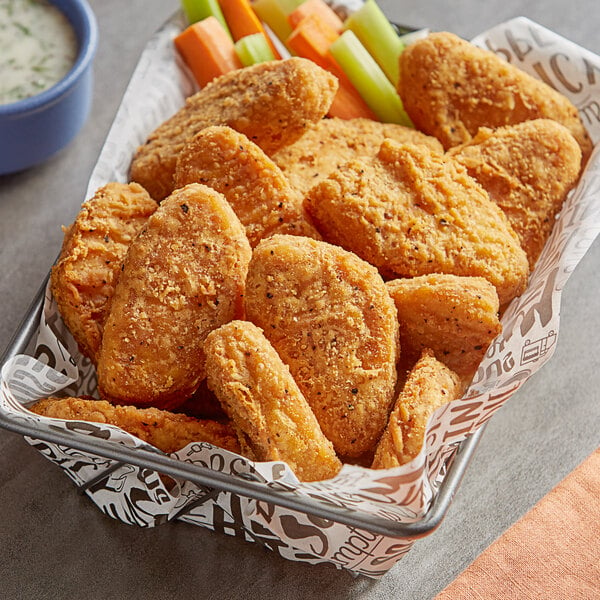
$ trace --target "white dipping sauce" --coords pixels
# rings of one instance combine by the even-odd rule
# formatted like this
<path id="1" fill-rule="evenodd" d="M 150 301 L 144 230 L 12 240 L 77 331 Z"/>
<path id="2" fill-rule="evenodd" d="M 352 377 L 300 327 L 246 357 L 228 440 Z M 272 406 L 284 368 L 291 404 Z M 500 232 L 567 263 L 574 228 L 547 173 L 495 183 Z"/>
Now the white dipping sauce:
<path id="1" fill-rule="evenodd" d="M 66 75 L 73 65 L 77 56 L 78 46 L 76 36 L 67 18 L 54 6 L 43 0 L 0 0 L 0 104 L 7 104 L 35 95 L 57 83 Z"/>

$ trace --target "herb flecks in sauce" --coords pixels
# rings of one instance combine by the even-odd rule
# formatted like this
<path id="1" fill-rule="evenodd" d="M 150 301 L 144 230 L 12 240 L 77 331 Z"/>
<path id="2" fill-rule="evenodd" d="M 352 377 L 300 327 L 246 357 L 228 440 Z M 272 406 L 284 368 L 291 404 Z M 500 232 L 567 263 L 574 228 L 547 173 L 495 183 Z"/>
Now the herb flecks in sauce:
<path id="1" fill-rule="evenodd" d="M 0 0 L 0 104 L 8 104 L 37 94 L 47 89 L 62 79 L 74 64 L 78 51 L 76 36 L 66 17 L 54 6 L 44 0 Z"/>

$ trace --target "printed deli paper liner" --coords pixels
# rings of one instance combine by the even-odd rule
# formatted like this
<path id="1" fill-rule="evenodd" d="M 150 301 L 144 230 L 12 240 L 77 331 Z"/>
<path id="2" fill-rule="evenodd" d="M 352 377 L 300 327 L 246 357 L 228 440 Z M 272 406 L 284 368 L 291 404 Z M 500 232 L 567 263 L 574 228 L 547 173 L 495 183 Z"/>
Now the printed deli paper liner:
<path id="1" fill-rule="evenodd" d="M 438 488 L 458 442 L 483 424 L 522 384 L 550 358 L 556 346 L 561 291 L 567 279 L 600 230 L 600 154 L 596 149 L 578 186 L 567 201 L 550 240 L 540 258 L 525 294 L 510 305 L 503 318 L 504 332 L 489 349 L 466 396 L 439 409 L 430 421 L 423 450 L 414 461 L 399 468 L 377 471 L 346 465 L 337 477 L 325 482 L 301 484 L 283 462 L 256 463 L 205 443 L 194 443 L 173 455 L 178 459 L 235 474 L 252 473 L 274 487 L 400 522 L 413 522 L 423 516 Z M 412 541 L 377 535 L 229 493 L 205 490 L 187 481 L 170 482 L 149 470 L 121 464 L 56 444 L 27 440 L 45 456 L 62 467 L 105 513 L 127 523 L 150 527 L 175 518 L 257 542 L 287 558 L 312 563 L 325 562 L 373 577 L 382 575 L 411 548 Z M 37 398 L 60 392 L 68 395 L 95 394 L 95 374 L 89 362 L 81 357 L 57 313 L 53 299 L 47 294 L 39 335 L 33 357 L 20 355 L 3 366 L 0 393 L 0 405 L 16 419 L 65 432 L 116 441 L 132 448 L 150 446 L 116 428 L 100 424 L 61 421 L 37 417 L 23 407 Z M 150 132 L 179 108 L 195 88 L 189 75 L 174 53 L 171 40 L 184 24 L 177 16 L 152 38 L 141 58 L 90 181 L 86 198 L 107 181 L 127 181 L 128 164 L 137 145 L 143 143 Z M 476 44 L 491 49 L 514 64 L 553 85 L 576 104 L 595 144 L 600 136 L 600 59 L 532 22 L 521 18 L 496 27 L 475 39 Z"/>

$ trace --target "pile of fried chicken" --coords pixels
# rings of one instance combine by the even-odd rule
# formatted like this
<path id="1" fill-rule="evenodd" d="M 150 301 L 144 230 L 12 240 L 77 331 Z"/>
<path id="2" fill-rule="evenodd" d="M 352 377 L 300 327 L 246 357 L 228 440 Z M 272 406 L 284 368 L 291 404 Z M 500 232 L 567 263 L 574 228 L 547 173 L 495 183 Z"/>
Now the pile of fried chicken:
<path id="1" fill-rule="evenodd" d="M 302 482 L 333 478 L 345 461 L 378 469 L 404 465 L 421 451 L 426 423 L 435 409 L 463 395 L 492 340 L 500 333 L 502 309 L 522 293 L 569 191 L 574 187 L 593 147 L 574 106 L 564 96 L 490 53 L 447 33 L 434 33 L 406 48 L 400 59 L 401 80 L 398 91 L 414 128 L 361 119 L 347 120 L 326 117 L 337 88 L 337 79 L 306 59 L 292 58 L 252 66 L 223 75 L 188 99 L 185 106 L 153 132 L 132 158 L 129 183 L 109 182 L 84 203 L 74 223 L 66 229 L 62 252 L 52 271 L 51 288 L 64 321 L 86 357 L 96 366 L 99 398 L 46 398 L 30 408 L 45 417 L 101 422 L 118 426 L 169 454 L 194 441 L 204 441 L 259 461 L 284 460 Z"/>

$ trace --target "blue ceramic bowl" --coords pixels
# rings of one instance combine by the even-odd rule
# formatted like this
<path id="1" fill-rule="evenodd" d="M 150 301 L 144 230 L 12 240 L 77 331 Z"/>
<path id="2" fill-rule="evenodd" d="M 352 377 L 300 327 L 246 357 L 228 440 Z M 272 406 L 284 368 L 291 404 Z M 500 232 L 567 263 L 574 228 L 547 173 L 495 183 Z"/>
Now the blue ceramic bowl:
<path id="1" fill-rule="evenodd" d="M 98 36 L 96 19 L 91 9 L 85 0 L 50 0 L 68 19 L 75 32 L 79 46 L 78 55 L 74 65 L 64 78 L 48 89 L 32 97 L 9 104 L 0 105 L 0 175 L 16 172 L 42 162 L 66 146 L 77 134 L 88 117 L 92 96 L 92 65 L 97 46 Z"/>

